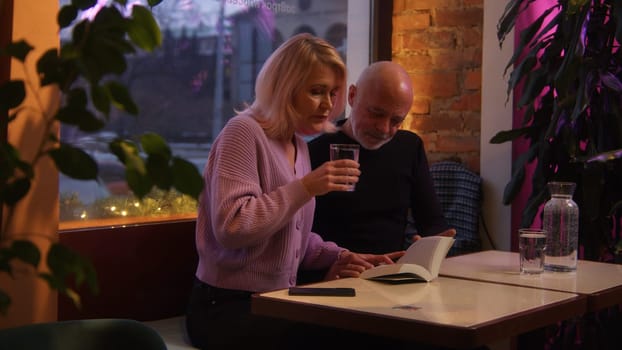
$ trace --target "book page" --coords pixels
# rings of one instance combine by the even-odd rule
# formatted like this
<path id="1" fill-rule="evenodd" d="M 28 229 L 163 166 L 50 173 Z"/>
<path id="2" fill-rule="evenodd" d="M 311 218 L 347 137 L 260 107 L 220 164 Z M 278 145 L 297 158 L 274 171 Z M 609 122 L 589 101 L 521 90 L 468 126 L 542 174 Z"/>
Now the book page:
<path id="1" fill-rule="evenodd" d="M 386 264 L 376 266 L 361 273 L 360 277 L 367 279 L 389 283 L 408 283 L 426 281 L 430 281 L 438 277 L 440 266 L 454 241 L 453 237 L 433 236 L 422 238 L 413 243 L 407 250 L 404 256 L 398 260 L 395 264 Z"/>
<path id="2" fill-rule="evenodd" d="M 428 236 L 420 239 L 411 244 L 404 255 L 396 263 L 413 264 L 420 265 L 430 272 L 431 275 L 435 278 L 437 277 L 441 262 L 442 262 L 454 241 L 453 237 L 435 236 Z"/>

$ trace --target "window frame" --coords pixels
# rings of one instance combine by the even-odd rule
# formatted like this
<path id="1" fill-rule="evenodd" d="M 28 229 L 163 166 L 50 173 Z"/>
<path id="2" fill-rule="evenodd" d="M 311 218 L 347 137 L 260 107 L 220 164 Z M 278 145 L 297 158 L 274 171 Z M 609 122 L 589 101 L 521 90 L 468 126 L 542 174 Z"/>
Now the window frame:
<path id="1" fill-rule="evenodd" d="M 0 47 L 3 47 L 10 43 L 12 38 L 13 20 L 13 0 L 7 0 L 3 1 L 0 1 Z M 11 64 L 11 59 L 7 56 L 0 56 L 0 85 L 11 79 L 10 78 Z M 3 122 L 0 127 L 0 138 L 2 141 L 6 141 L 8 136 L 8 132 L 6 120 L 8 120 L 8 111 L 0 114 L 0 118 Z M 0 227 L 3 227 L 3 206 L 0 204 Z"/>

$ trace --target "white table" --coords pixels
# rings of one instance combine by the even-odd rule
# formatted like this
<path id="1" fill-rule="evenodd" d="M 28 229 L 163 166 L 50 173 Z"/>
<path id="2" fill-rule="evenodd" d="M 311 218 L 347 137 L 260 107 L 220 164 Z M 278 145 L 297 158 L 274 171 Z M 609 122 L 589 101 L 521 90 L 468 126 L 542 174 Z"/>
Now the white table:
<path id="1" fill-rule="evenodd" d="M 519 270 L 519 258 L 518 253 L 505 251 L 490 250 L 446 258 L 441 265 L 440 275 L 450 277 L 530 287 L 574 293 L 587 296 L 587 311 L 596 311 L 613 305 L 622 304 L 622 265 L 579 260 L 575 272 L 545 272 L 539 275 L 520 275 Z"/>
<path id="2" fill-rule="evenodd" d="M 429 283 L 392 285 L 355 278 L 349 278 L 308 285 L 318 287 L 351 287 L 356 289 L 356 297 L 289 296 L 287 290 L 281 290 L 253 295 L 252 304 L 253 313 L 351 330 L 400 339 L 412 340 L 439 346 L 459 348 L 471 348 L 521 334 L 583 313 L 586 306 L 586 298 L 577 294 L 452 278 L 441 277 Z"/>

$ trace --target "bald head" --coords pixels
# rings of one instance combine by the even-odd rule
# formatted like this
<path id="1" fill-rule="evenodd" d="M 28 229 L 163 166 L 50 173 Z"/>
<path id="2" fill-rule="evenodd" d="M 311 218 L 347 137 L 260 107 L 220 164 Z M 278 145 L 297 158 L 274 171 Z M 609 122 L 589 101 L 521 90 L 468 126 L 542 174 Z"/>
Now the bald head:
<path id="1" fill-rule="evenodd" d="M 410 110 L 413 100 L 413 86 L 409 75 L 399 64 L 389 61 L 381 61 L 371 64 L 361 74 L 355 85 L 350 86 L 348 93 L 348 102 L 352 108 L 350 116 L 344 125 L 343 131 L 356 140 L 364 147 L 368 149 L 377 149 L 392 139 Z"/>
<path id="2" fill-rule="evenodd" d="M 359 90 L 371 89 L 385 94 L 390 96 L 402 98 L 412 105 L 413 91 L 412 83 L 410 77 L 403 67 L 396 63 L 389 61 L 380 61 L 371 64 L 362 72 L 356 84 Z"/>

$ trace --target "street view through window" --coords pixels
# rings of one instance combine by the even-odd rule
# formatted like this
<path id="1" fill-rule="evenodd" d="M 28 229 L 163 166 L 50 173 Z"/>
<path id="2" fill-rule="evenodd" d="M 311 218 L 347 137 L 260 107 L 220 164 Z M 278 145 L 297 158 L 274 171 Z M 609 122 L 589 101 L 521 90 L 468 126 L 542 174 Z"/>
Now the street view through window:
<path id="1" fill-rule="evenodd" d="M 110 121 L 104 130 L 94 134 L 85 134 L 65 126 L 61 129 L 61 140 L 78 146 L 90 153 L 99 165 L 100 181 L 79 181 L 60 175 L 60 213 L 61 229 L 115 224 L 117 219 L 130 218 L 136 222 L 196 215 L 196 201 L 189 197 L 173 192 L 154 191 L 141 201 L 137 200 L 128 189 L 124 179 L 124 168 L 108 149 L 108 142 L 118 137 L 132 139 L 146 132 L 154 132 L 164 137 L 171 147 L 174 154 L 193 162 L 202 171 L 209 152 L 211 143 L 229 118 L 253 99 L 255 78 L 264 61 L 278 45 L 291 36 L 303 32 L 308 32 L 326 39 L 338 49 L 346 61 L 346 44 L 348 0 L 289 0 L 285 1 L 225 0 L 166 0 L 152 9 L 162 31 L 163 45 L 156 52 L 138 54 L 129 58 L 126 72 L 119 80 L 128 87 L 141 113 L 136 117 L 116 111 L 111 113 Z M 134 3 L 146 4 L 146 0 L 130 0 L 122 11 L 127 14 Z M 80 14 L 80 18 L 93 15 L 97 7 Z M 111 0 L 99 0 L 98 7 L 110 5 Z M 61 33 L 61 41 L 71 35 L 70 29 Z M 71 0 L 60 0 L 61 6 Z"/>

